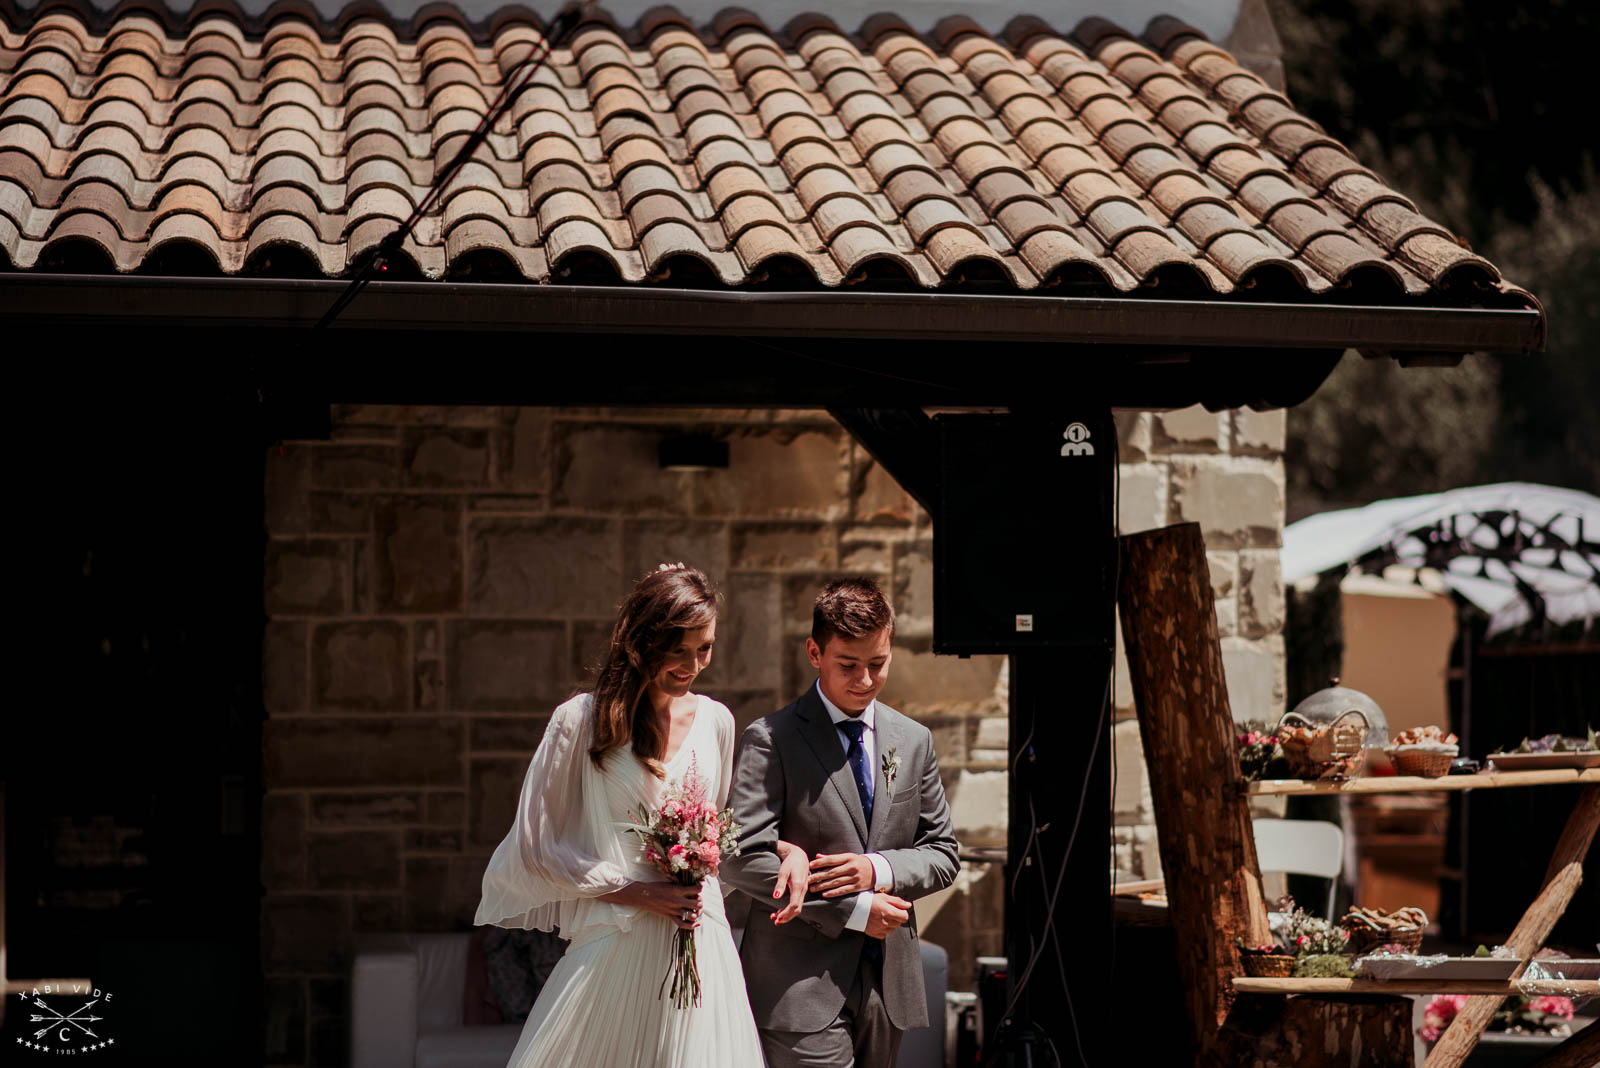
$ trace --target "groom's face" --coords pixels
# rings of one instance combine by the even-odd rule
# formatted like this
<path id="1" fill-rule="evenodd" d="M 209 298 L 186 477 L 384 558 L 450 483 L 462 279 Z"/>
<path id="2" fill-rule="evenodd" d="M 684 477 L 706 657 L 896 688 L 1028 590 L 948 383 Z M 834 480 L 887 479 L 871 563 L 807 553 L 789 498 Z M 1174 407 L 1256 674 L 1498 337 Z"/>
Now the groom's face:
<path id="1" fill-rule="evenodd" d="M 889 631 L 885 628 L 859 638 L 831 637 L 822 648 L 811 638 L 807 639 L 807 652 L 812 666 L 817 669 L 823 693 L 841 710 L 852 715 L 862 712 L 877 696 L 886 681 L 892 655 Z"/>

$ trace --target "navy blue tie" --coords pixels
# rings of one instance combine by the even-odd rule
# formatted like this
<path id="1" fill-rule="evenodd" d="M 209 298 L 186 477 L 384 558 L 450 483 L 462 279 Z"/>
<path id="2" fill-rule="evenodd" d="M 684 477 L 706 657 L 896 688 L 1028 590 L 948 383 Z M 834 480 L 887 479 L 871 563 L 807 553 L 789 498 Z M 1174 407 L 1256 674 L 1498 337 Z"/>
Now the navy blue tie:
<path id="1" fill-rule="evenodd" d="M 849 741 L 847 754 L 867 824 L 870 829 L 873 810 L 873 797 L 870 771 L 867 767 L 862 737 L 866 728 L 865 724 L 857 720 L 848 720 L 837 724 L 838 728 L 846 734 Z"/>

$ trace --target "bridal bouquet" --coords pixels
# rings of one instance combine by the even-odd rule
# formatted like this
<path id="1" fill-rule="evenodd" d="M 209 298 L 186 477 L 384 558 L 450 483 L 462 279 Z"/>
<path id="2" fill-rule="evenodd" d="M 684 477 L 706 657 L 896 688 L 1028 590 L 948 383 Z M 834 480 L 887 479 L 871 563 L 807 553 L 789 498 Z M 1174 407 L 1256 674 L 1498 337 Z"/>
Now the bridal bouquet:
<path id="1" fill-rule="evenodd" d="M 668 788 L 654 811 L 641 805 L 638 824 L 631 829 L 644 838 L 646 861 L 670 881 L 683 885 L 695 885 L 716 876 L 722 858 L 738 855 L 738 825 L 733 822 L 731 808 L 718 812 L 706 796 L 706 786 L 692 760 L 690 768 L 680 784 Z M 678 1009 L 700 1005 L 701 985 L 696 960 L 694 930 L 676 930 L 674 959 L 659 993 L 665 997 L 670 983 L 670 995 Z"/>

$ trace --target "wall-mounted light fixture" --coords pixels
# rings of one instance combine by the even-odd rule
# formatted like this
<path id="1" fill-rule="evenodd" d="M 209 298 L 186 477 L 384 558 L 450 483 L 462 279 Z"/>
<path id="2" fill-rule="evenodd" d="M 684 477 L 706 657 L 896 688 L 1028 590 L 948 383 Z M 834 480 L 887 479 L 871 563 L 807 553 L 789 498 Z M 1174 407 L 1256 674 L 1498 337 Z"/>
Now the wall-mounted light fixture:
<path id="1" fill-rule="evenodd" d="M 703 435 L 673 435 L 662 439 L 658 448 L 659 465 L 662 469 L 676 471 L 699 471 L 729 468 L 729 446 L 727 442 Z"/>

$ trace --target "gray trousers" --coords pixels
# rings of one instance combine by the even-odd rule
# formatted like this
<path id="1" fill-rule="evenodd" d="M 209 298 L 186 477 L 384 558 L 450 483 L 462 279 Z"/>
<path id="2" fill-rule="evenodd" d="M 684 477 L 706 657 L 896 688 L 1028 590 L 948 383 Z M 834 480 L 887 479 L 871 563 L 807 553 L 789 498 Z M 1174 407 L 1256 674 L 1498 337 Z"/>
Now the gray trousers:
<path id="1" fill-rule="evenodd" d="M 881 987 L 881 965 L 862 956 L 850 990 L 839 1013 L 828 1027 L 816 1032 L 794 1032 L 759 1029 L 759 1035 L 768 1068 L 890 1068 L 894 1065 L 903 1032 L 893 1027 L 883 1001 Z"/>

